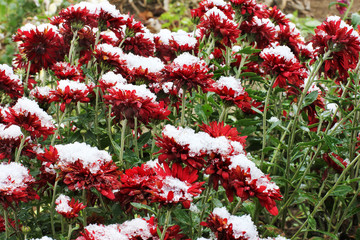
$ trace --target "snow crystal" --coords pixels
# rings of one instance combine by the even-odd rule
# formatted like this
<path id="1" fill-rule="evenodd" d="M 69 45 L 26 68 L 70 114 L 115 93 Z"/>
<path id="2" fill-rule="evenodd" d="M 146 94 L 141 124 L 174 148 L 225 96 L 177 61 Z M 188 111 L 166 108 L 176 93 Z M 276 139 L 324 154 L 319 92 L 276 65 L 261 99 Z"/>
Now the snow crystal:
<path id="1" fill-rule="evenodd" d="M 112 46 L 112 45 L 104 43 L 105 44 L 100 44 L 96 46 L 96 49 L 100 50 L 109 54 L 118 55 L 119 57 L 124 55 L 122 54 L 124 54 L 121 48 Z"/>
<path id="2" fill-rule="evenodd" d="M 181 46 L 183 46 L 187 44 L 188 46 L 193 47 L 196 45 L 197 41 L 197 39 L 191 36 L 190 35 L 190 34 L 182 30 L 178 30 L 178 32 L 174 33 L 172 33 L 172 36 L 175 42 Z"/>
<path id="3" fill-rule="evenodd" d="M 90 14 L 96 14 L 98 13 L 98 9 L 96 4 L 88 3 L 90 2 L 83 2 L 85 1 L 81 2 L 72 6 L 75 10 L 81 10 L 86 8 L 88 10 Z"/>
<path id="4" fill-rule="evenodd" d="M 112 41 L 115 42 L 119 41 L 119 39 L 113 31 L 105 31 L 100 33 L 101 37 L 105 36 L 109 38 L 111 38 Z"/>
<path id="5" fill-rule="evenodd" d="M 22 134 L 21 129 L 19 126 L 15 125 L 8 126 L 0 123 L 0 140 L 3 139 L 11 139 L 9 138 L 15 139 L 21 137 L 19 136 L 23 136 L 23 132 Z"/>
<path id="6" fill-rule="evenodd" d="M 46 86 L 42 87 L 36 86 L 35 88 L 31 90 L 29 95 L 33 97 L 36 95 L 34 94 L 38 94 L 45 97 L 45 96 L 49 96 L 51 89 L 50 87 Z"/>
<path id="7" fill-rule="evenodd" d="M 139 68 L 140 67 L 145 70 L 146 69 L 148 69 L 149 72 L 155 73 L 161 71 L 164 67 L 165 66 L 161 60 L 159 58 L 155 57 L 145 57 L 137 55 L 135 55 L 131 53 L 124 55 L 124 57 L 128 68 L 129 67 L 131 69 Z"/>
<path id="8" fill-rule="evenodd" d="M 109 240 L 126 240 L 129 238 L 120 233 L 119 225 L 118 224 L 114 224 L 106 226 L 102 225 L 91 224 L 86 227 L 85 228 L 94 239 Z"/>
<path id="9" fill-rule="evenodd" d="M 232 215 L 228 220 L 228 224 L 232 224 L 233 228 L 233 235 L 236 240 L 242 236 L 243 236 L 247 239 L 252 240 L 257 240 L 258 238 L 258 233 L 256 227 L 251 219 L 250 215 L 236 216 Z"/>
<path id="10" fill-rule="evenodd" d="M 229 219 L 231 215 L 230 214 L 226 208 L 227 207 L 224 207 L 220 208 L 215 208 L 212 212 L 212 214 L 224 219 Z"/>
<path id="11" fill-rule="evenodd" d="M 137 96 L 142 97 L 140 98 L 146 99 L 148 98 L 155 102 L 156 98 L 156 95 L 149 90 L 144 84 L 142 85 L 123 84 L 118 84 L 112 87 L 122 91 L 135 91 Z"/>
<path id="12" fill-rule="evenodd" d="M 19 188 L 26 187 L 24 180 L 25 179 L 29 177 L 28 169 L 20 164 L 21 163 L 12 162 L 10 163 L 0 163 L 0 190 L 10 195 L 15 190 Z"/>
<path id="13" fill-rule="evenodd" d="M 223 20 L 227 20 L 231 21 L 228 18 L 224 13 L 224 12 L 219 9 L 216 6 L 206 12 L 204 15 L 204 18 L 210 18 L 210 15 L 217 15 Z"/>
<path id="14" fill-rule="evenodd" d="M 172 32 L 170 30 L 166 29 L 161 29 L 159 33 L 155 34 L 154 37 L 158 37 L 161 42 L 166 45 L 170 44 L 169 43 L 169 41 L 172 37 Z"/>
<path id="15" fill-rule="evenodd" d="M 87 91 L 88 89 L 86 85 L 86 84 L 80 82 L 74 81 L 73 81 L 66 79 L 67 80 L 62 80 L 58 82 L 57 90 L 58 89 L 62 90 L 60 91 L 65 91 L 66 87 L 69 87 L 70 91 Z"/>
<path id="16" fill-rule="evenodd" d="M 103 1 L 98 4 L 98 8 L 105 12 L 109 14 L 114 18 L 122 17 L 121 16 L 120 11 L 115 8 L 117 7 L 111 4 L 107 1 Z"/>
<path id="17" fill-rule="evenodd" d="M 68 213 L 72 211 L 72 207 L 69 206 L 69 202 L 71 201 L 70 197 L 66 196 L 62 194 L 56 199 L 55 203 L 57 204 L 57 205 L 55 209 L 58 213 Z"/>
<path id="18" fill-rule="evenodd" d="M 207 0 L 208 5 L 209 4 L 213 3 L 213 5 L 223 7 L 227 5 L 227 3 L 222 0 Z"/>
<path id="19" fill-rule="evenodd" d="M 150 168 L 154 168 L 158 167 L 159 164 L 160 166 L 158 159 L 154 159 L 156 160 L 150 160 L 145 163 L 146 166 Z"/>
<path id="20" fill-rule="evenodd" d="M 63 145 L 55 145 L 55 148 L 58 150 L 59 160 L 60 158 L 59 165 L 65 165 L 76 162 L 78 159 L 83 164 L 84 168 L 89 169 L 91 173 L 96 173 L 100 170 L 100 166 L 112 160 L 111 155 L 107 152 L 103 150 L 100 150 L 96 147 L 92 147 L 84 143 L 75 142 L 75 143 Z"/>
<path id="21" fill-rule="evenodd" d="M 135 218 L 135 219 L 122 223 L 119 228 L 120 228 L 120 233 L 130 238 L 134 235 L 140 235 L 141 237 L 141 239 L 151 239 L 153 235 L 151 234 L 150 230 L 149 225 L 146 221 L 146 220 L 139 218 Z"/>
<path id="22" fill-rule="evenodd" d="M 52 117 L 39 107 L 38 103 L 25 97 L 21 97 L 23 98 L 18 99 L 17 103 L 11 108 L 17 112 L 21 112 L 26 114 L 30 113 L 31 114 L 35 114 L 40 120 L 42 125 L 48 127 L 54 127 L 53 123 L 52 122 Z"/>
<path id="23" fill-rule="evenodd" d="M 278 56 L 276 57 L 284 58 L 286 61 L 295 62 L 297 61 L 294 54 L 292 53 L 290 48 L 287 46 L 274 46 L 276 47 L 264 48 L 260 54 L 261 57 L 263 57 L 268 54 L 271 55 Z"/>

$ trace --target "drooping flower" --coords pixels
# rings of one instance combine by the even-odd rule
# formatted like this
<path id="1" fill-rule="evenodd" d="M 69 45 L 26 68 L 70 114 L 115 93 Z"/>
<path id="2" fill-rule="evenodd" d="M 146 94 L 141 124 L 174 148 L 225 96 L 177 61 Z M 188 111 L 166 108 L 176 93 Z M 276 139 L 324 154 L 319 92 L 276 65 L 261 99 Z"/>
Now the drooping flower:
<path id="1" fill-rule="evenodd" d="M 332 152 L 333 153 L 325 153 L 323 156 L 323 158 L 328 165 L 328 166 L 332 168 L 338 173 L 340 173 L 350 164 L 349 159 L 344 159 L 338 155 Z"/>
<path id="2" fill-rule="evenodd" d="M 35 199 L 39 199 L 39 197 L 33 189 L 32 187 L 35 180 L 29 173 L 29 170 L 25 167 L 18 163 L 13 162 L 9 163 L 0 163 L 0 202 L 5 209 L 14 203 L 17 204 L 20 202 L 27 202 Z"/>
<path id="3" fill-rule="evenodd" d="M 217 41 L 223 45 L 230 47 L 232 43 L 235 43 L 240 34 L 240 30 L 238 29 L 238 25 L 234 21 L 230 19 L 220 10 L 216 7 L 213 8 L 206 12 L 201 19 L 199 25 L 197 26 L 200 31 L 201 37 L 199 38 L 203 39 L 204 37 L 209 38 L 212 34 L 216 41 Z"/>
<path id="4" fill-rule="evenodd" d="M 207 221 L 200 224 L 211 229 L 217 239 L 232 240 L 254 240 L 259 239 L 257 228 L 251 219 L 250 215 L 236 216 L 229 213 L 225 207 L 220 208 L 215 208 L 206 220 Z"/>
<path id="5" fill-rule="evenodd" d="M 2 92 L 8 95 L 12 98 L 19 98 L 23 96 L 24 90 L 23 85 L 21 80 L 18 76 L 14 74 L 12 68 L 7 65 L 3 64 L 0 64 L 0 92 Z"/>
<path id="6" fill-rule="evenodd" d="M 270 74 L 276 78 L 273 87 L 279 86 L 281 88 L 287 88 L 291 85 L 299 88 L 303 84 L 305 76 L 308 75 L 303 70 L 301 65 L 291 51 L 289 47 L 285 46 L 276 46 L 263 49 L 259 56 L 265 61 L 261 64 L 266 74 Z"/>
<path id="7" fill-rule="evenodd" d="M 82 82 L 84 81 L 84 77 L 83 72 L 79 66 L 73 66 L 69 63 L 65 62 L 56 62 L 51 68 L 54 72 L 55 76 L 59 78 L 61 80 L 69 79 L 70 80 Z"/>
<path id="8" fill-rule="evenodd" d="M 62 81 L 58 81 L 58 85 L 54 91 L 51 91 L 52 98 L 51 99 L 52 102 L 61 102 L 60 110 L 63 112 L 65 111 L 65 107 L 72 102 L 74 103 L 79 102 L 89 102 L 90 100 L 88 97 L 89 93 L 93 91 L 93 86 L 91 85 L 86 85 L 85 83 L 81 83 L 76 81 L 66 80 L 60 80 Z"/>
<path id="9" fill-rule="evenodd" d="M 162 72 L 162 82 L 173 82 L 174 86 L 178 91 L 183 88 L 189 91 L 196 88 L 200 87 L 204 90 L 208 87 L 213 80 L 211 79 L 213 75 L 207 72 L 210 72 L 204 61 L 188 53 L 184 53 L 179 56 L 169 65 L 165 66 Z"/>
<path id="10" fill-rule="evenodd" d="M 64 45 L 63 38 L 59 33 L 57 27 L 50 24 L 44 24 L 37 26 L 31 24 L 27 24 L 18 30 L 14 37 L 14 41 L 20 42 L 19 49 L 20 53 L 26 56 L 27 64 L 31 63 L 31 74 L 39 71 L 43 68 L 47 69 L 52 66 L 55 62 L 62 61 L 65 54 L 63 46 Z"/>
<path id="11" fill-rule="evenodd" d="M 211 87 L 207 89 L 208 91 L 213 92 L 214 92 L 219 95 L 219 97 L 223 100 L 225 105 L 228 106 L 236 105 L 237 106 L 246 112 L 250 109 L 251 109 L 251 100 L 252 100 L 242 86 L 240 80 L 233 77 L 226 77 L 222 76 L 219 80 L 213 83 Z"/>
<path id="12" fill-rule="evenodd" d="M 335 78 L 339 81 L 345 81 L 349 75 L 348 74 L 348 70 L 354 69 L 356 67 L 359 60 L 360 44 L 360 35 L 350 26 L 343 21 L 337 16 L 330 16 L 319 26 L 315 30 L 315 34 L 311 40 L 316 51 L 319 56 L 324 55 L 326 51 L 331 51 L 328 59 L 324 61 L 323 69 L 319 72 L 324 72 L 325 77 Z"/>
<path id="13" fill-rule="evenodd" d="M 340 14 L 344 14 L 346 11 L 348 6 L 342 6 L 342 4 L 344 4 L 349 5 L 349 1 L 347 0 L 337 0 L 336 2 L 340 4 L 336 4 L 336 8 Z"/>
<path id="14" fill-rule="evenodd" d="M 21 97 L 23 98 L 18 99 L 17 103 L 12 107 L 8 109 L 7 115 L 4 121 L 11 124 L 17 125 L 26 131 L 33 138 L 38 138 L 42 135 L 45 140 L 49 135 L 53 135 L 55 128 L 52 121 L 52 117 L 40 108 L 36 102 L 25 97 Z"/>
<path id="15" fill-rule="evenodd" d="M 57 145 L 54 147 L 58 150 L 59 160 L 57 164 L 64 182 L 71 191 L 86 189 L 95 188 L 103 195 L 110 199 L 114 199 L 115 197 L 113 191 L 114 189 L 118 189 L 120 185 L 119 178 L 120 173 L 116 165 L 112 161 L 110 154 L 103 150 L 98 150 L 98 148 L 90 146 L 84 143 L 75 142 L 75 143 L 63 145 Z"/>
<path id="16" fill-rule="evenodd" d="M 108 88 L 109 95 L 104 95 L 105 103 L 112 106 L 112 116 L 115 116 L 115 121 L 119 121 L 125 119 L 129 121 L 130 126 L 134 127 L 134 120 L 135 118 L 140 122 L 147 124 L 153 119 L 161 120 L 166 119 L 170 112 L 167 108 L 168 107 L 156 101 L 156 95 L 154 94 L 144 85 L 139 86 L 130 84 L 119 84 L 109 89 Z"/>
<path id="17" fill-rule="evenodd" d="M 57 205 L 55 209 L 56 211 L 64 217 L 70 219 L 78 217 L 78 213 L 83 209 L 86 207 L 81 203 L 79 201 L 75 201 L 75 199 L 74 198 L 70 199 L 71 198 L 62 194 L 56 199 L 55 204 Z"/>

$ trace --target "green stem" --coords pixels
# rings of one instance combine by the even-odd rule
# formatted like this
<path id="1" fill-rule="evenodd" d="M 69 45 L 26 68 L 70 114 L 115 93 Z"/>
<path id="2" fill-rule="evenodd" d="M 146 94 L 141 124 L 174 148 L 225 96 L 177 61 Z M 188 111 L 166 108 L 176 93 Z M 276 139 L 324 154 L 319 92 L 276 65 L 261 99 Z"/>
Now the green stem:
<path id="1" fill-rule="evenodd" d="M 8 213 L 6 209 L 4 207 L 4 212 L 5 228 L 5 235 L 6 239 L 9 239 L 10 234 L 9 229 Z"/>
<path id="2" fill-rule="evenodd" d="M 71 240 L 72 231 L 73 229 L 72 230 L 72 225 L 70 222 L 69 226 L 67 238 L 69 240 Z"/>
<path id="3" fill-rule="evenodd" d="M 185 127 L 185 118 L 186 102 L 186 87 L 183 87 L 182 104 L 181 116 L 181 120 L 180 125 L 183 127 Z"/>
<path id="4" fill-rule="evenodd" d="M 24 133 L 21 137 L 21 141 L 16 153 L 15 162 L 19 162 L 21 153 L 23 148 L 25 145 L 26 138 L 27 138 L 25 134 Z"/>
<path id="5" fill-rule="evenodd" d="M 71 44 L 69 52 L 69 61 L 71 65 L 72 65 L 74 61 L 73 57 L 74 59 L 75 44 L 77 37 L 78 30 L 77 32 L 77 30 L 73 33 L 73 37 L 71 41 Z"/>
<path id="6" fill-rule="evenodd" d="M 26 73 L 26 77 L 24 83 L 24 91 L 27 95 L 28 91 L 28 82 L 30 74 L 31 66 L 31 61 L 29 61 L 28 64 L 27 72 Z"/>
<path id="7" fill-rule="evenodd" d="M 138 124 L 137 117 L 134 117 L 134 135 L 135 133 L 134 138 L 134 149 L 135 155 L 139 158 L 138 140 Z"/>
<path id="8" fill-rule="evenodd" d="M 54 135 L 52 136 L 51 145 L 54 145 L 56 139 L 60 132 L 61 124 L 63 121 L 67 112 L 67 108 L 66 107 L 61 117 L 59 117 L 60 105 L 59 103 L 57 106 L 57 129 L 55 131 Z"/>
<path id="9" fill-rule="evenodd" d="M 55 203 L 56 191 L 59 180 L 58 177 L 59 179 L 59 175 L 57 172 L 56 179 L 56 180 L 54 184 L 52 199 L 50 207 L 50 215 L 51 225 L 52 235 L 54 239 L 55 237 L 55 228 L 54 217 Z"/>
<path id="10" fill-rule="evenodd" d="M 219 119 L 219 124 L 220 122 L 224 122 L 227 120 L 225 119 L 227 108 L 224 104 L 222 107 L 222 109 Z"/>
<path id="11" fill-rule="evenodd" d="M 124 147 L 125 143 L 125 136 L 127 125 L 127 120 L 126 118 L 122 121 L 121 138 L 120 153 L 119 162 L 120 166 L 123 166 Z"/>
<path id="12" fill-rule="evenodd" d="M 170 221 L 171 213 L 172 212 L 171 209 L 168 209 L 167 211 L 164 225 L 163 230 L 161 235 L 160 240 L 164 240 L 167 229 Z"/>
<path id="13" fill-rule="evenodd" d="M 201 205 L 202 209 L 200 213 L 200 221 L 198 227 L 198 238 L 200 238 L 202 234 L 202 225 L 200 223 L 203 221 L 204 215 L 206 211 L 206 204 L 209 198 L 211 190 L 211 184 L 212 183 L 208 182 L 208 185 L 205 190 L 205 195 L 203 199 L 202 198 L 202 203 Z"/>
<path id="14" fill-rule="evenodd" d="M 87 225 L 87 213 L 86 208 L 84 208 L 82 214 L 83 212 L 83 223 L 84 229 Z M 87 202 L 87 198 L 86 189 L 83 189 L 82 192 L 82 196 L 83 202 L 86 206 L 88 205 Z"/>
<path id="15" fill-rule="evenodd" d="M 360 155 L 358 155 L 343 171 L 338 179 L 331 189 L 328 190 L 326 194 L 315 207 L 314 209 L 310 215 L 304 223 L 293 236 L 291 239 L 291 240 L 296 238 L 301 232 L 303 228 L 307 226 L 309 222 L 309 219 L 314 217 L 320 207 L 322 206 L 325 201 L 332 193 L 340 183 L 343 179 L 348 171 L 352 168 L 352 166 L 356 164 L 360 157 Z"/>
<path id="16" fill-rule="evenodd" d="M 352 7 L 354 0 L 351 0 L 349 5 L 348 6 L 346 11 L 343 17 L 344 22 L 345 21 L 350 11 L 350 10 Z"/>

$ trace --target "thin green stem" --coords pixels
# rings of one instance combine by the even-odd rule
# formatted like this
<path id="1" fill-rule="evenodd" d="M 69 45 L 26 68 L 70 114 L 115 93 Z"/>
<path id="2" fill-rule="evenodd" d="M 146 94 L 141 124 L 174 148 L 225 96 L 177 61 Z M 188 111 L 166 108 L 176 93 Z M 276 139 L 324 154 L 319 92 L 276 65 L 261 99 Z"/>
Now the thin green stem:
<path id="1" fill-rule="evenodd" d="M 52 235 L 54 239 L 56 234 L 55 230 L 54 215 L 55 205 L 56 191 L 59 180 L 59 174 L 57 173 L 56 177 L 56 181 L 55 181 L 53 190 L 52 199 L 50 207 L 50 215 L 51 225 Z"/>
<path id="2" fill-rule="evenodd" d="M 87 225 L 87 212 L 85 207 L 82 211 L 83 217 L 83 223 L 84 229 Z M 87 202 L 87 191 L 88 190 L 84 189 L 82 191 L 82 199 L 83 203 L 87 206 L 88 205 Z"/>
<path id="3" fill-rule="evenodd" d="M 172 210 L 170 209 L 168 209 L 166 213 L 165 224 L 164 222 L 163 230 L 161 235 L 160 240 L 164 240 L 166 232 L 167 231 L 171 216 L 171 214 Z"/>
<path id="4" fill-rule="evenodd" d="M 24 133 L 21 137 L 21 141 L 16 153 L 15 162 L 19 162 L 22 150 L 25 145 L 25 142 L 27 137 Z"/>
<path id="5" fill-rule="evenodd" d="M 227 106 L 223 105 L 222 108 L 222 109 L 219 119 L 219 124 L 220 122 L 224 122 L 227 120 L 225 119 L 227 108 L 228 110 Z"/>
<path id="6" fill-rule="evenodd" d="M 124 154 L 125 138 L 127 136 L 125 136 L 127 125 L 127 119 L 125 118 L 122 122 L 121 137 L 120 154 L 119 158 L 119 162 L 120 166 L 123 166 L 124 162 L 123 160 L 124 160 L 123 158 Z"/>
<path id="7" fill-rule="evenodd" d="M 71 240 L 72 231 L 73 229 L 72 230 L 72 225 L 70 222 L 69 226 L 67 238 L 69 240 Z"/>
<path id="8" fill-rule="evenodd" d="M 73 37 L 71 41 L 71 44 L 69 52 L 69 60 L 70 64 L 73 64 L 74 63 L 74 59 L 75 45 L 78 33 L 77 29 L 73 34 Z"/>
<path id="9" fill-rule="evenodd" d="M 27 72 L 26 73 L 26 77 L 24 83 L 24 91 L 26 95 L 28 92 L 28 82 L 30 74 L 31 66 L 31 61 L 29 61 L 28 64 Z"/>
<path id="10" fill-rule="evenodd" d="M 138 140 L 138 124 L 137 117 L 134 117 L 134 149 L 135 155 L 139 158 Z"/>
<path id="11" fill-rule="evenodd" d="M 10 224 L 9 226 L 8 213 L 7 211 L 4 207 L 4 212 L 5 228 L 5 235 L 6 239 L 9 239 L 10 234 L 9 229 Z"/>
<path id="12" fill-rule="evenodd" d="M 180 125 L 184 127 L 185 127 L 185 119 L 186 103 L 186 87 L 183 87 L 182 100 L 182 105 L 181 116 L 181 120 Z"/>
<path id="13" fill-rule="evenodd" d="M 351 0 L 343 17 L 344 22 L 345 21 L 350 11 L 350 9 L 351 9 L 354 2 L 354 0 Z"/>
<path id="14" fill-rule="evenodd" d="M 205 190 L 205 196 L 203 197 L 201 206 L 202 208 L 200 214 L 200 223 L 203 221 L 204 215 L 206 211 L 206 204 L 209 198 L 211 190 L 211 184 L 212 183 L 208 182 L 208 185 Z M 202 234 L 202 225 L 200 224 L 198 226 L 198 238 L 200 238 Z"/>

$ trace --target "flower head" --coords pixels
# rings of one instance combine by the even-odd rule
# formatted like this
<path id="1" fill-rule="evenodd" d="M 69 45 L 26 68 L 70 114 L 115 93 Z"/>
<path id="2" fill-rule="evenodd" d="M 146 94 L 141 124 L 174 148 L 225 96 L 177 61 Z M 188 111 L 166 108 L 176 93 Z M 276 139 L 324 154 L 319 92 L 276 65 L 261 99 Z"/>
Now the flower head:
<path id="1" fill-rule="evenodd" d="M 12 98 L 19 98 L 23 96 L 24 90 L 22 82 L 18 76 L 14 74 L 13 70 L 9 66 L 4 64 L 0 64 L 0 91 L 1 91 L 8 95 Z"/>
<path id="2" fill-rule="evenodd" d="M 79 201 L 75 201 L 75 199 L 74 198 L 70 199 L 71 198 L 62 194 L 56 199 L 55 204 L 57 205 L 55 209 L 57 212 L 66 218 L 70 219 L 78 217 L 78 213 L 83 209 L 86 207 L 81 203 Z"/>
<path id="3" fill-rule="evenodd" d="M 69 79 L 70 80 L 76 81 L 83 82 L 84 80 L 83 72 L 79 66 L 73 66 L 69 63 L 65 62 L 56 62 L 51 68 L 54 72 L 55 76 L 59 78 L 61 80 Z"/>

